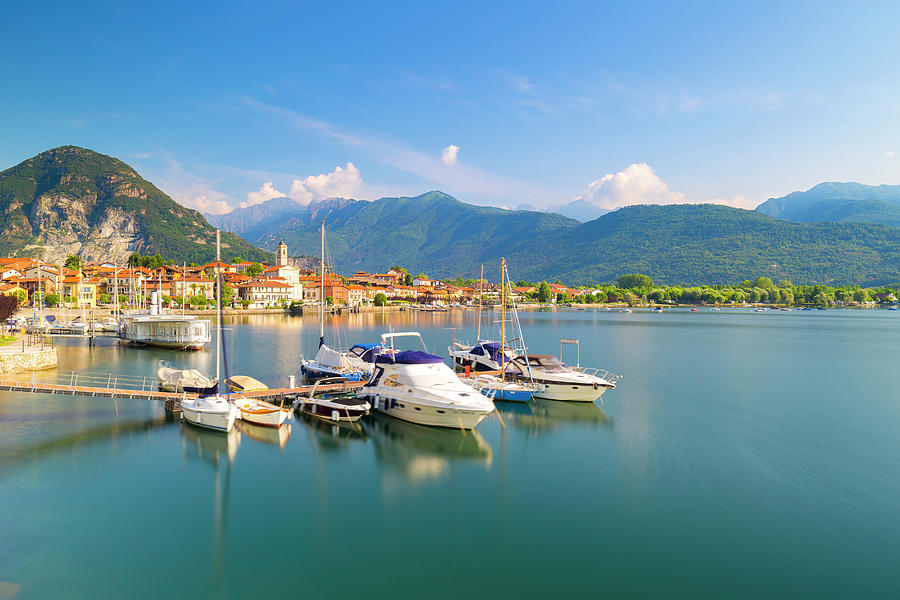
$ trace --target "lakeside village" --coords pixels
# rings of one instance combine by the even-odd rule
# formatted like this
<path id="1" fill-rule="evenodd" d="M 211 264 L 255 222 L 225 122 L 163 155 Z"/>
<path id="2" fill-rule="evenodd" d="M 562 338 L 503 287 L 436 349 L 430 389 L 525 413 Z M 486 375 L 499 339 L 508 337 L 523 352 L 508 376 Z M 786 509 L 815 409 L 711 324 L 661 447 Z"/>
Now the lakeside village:
<path id="1" fill-rule="evenodd" d="M 145 308 L 153 291 L 167 308 L 205 309 L 215 304 L 216 278 L 221 272 L 223 305 L 235 309 L 284 309 L 309 304 L 318 305 L 324 289 L 324 304 L 345 307 L 400 305 L 424 305 L 438 308 L 477 304 L 496 304 L 499 300 L 500 286 L 485 280 L 461 279 L 438 281 L 421 274 L 413 276 L 401 267 L 392 267 L 384 273 L 359 272 L 349 277 L 328 272 L 322 287 L 319 273 L 292 265 L 284 241 L 277 246 L 274 265 L 238 260 L 197 265 L 164 264 L 160 256 L 144 257 L 134 254 L 126 267 L 107 262 L 82 262 L 75 255 L 68 258 L 65 265 L 55 265 L 36 258 L 0 257 L 0 294 L 17 296 L 20 306 L 41 304 L 51 308 Z M 787 280 L 776 284 L 767 276 L 733 285 L 683 287 L 657 284 L 644 274 L 621 275 L 615 284 L 573 287 L 560 283 L 518 281 L 511 289 L 512 299 L 521 304 L 653 306 L 678 305 L 744 306 L 748 305 L 872 307 L 897 304 L 898 290 L 889 286 L 873 288 L 794 285 Z"/>

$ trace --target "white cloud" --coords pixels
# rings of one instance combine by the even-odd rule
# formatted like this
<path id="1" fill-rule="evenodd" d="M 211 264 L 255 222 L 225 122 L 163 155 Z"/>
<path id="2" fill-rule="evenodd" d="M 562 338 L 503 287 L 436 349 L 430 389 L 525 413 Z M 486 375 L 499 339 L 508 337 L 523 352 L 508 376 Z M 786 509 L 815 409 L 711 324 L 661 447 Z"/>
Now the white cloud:
<path id="1" fill-rule="evenodd" d="M 444 148 L 442 151 L 441 161 L 447 165 L 455 165 L 457 161 L 457 157 L 460 147 L 452 144 Z"/>
<path id="2" fill-rule="evenodd" d="M 305 205 L 314 200 L 320 200 L 333 197 L 352 197 L 359 189 L 362 183 L 359 170 L 352 162 L 348 162 L 345 167 L 337 166 L 331 173 L 309 176 L 304 179 L 293 179 L 289 196 L 296 201 Z"/>
<path id="3" fill-rule="evenodd" d="M 247 195 L 247 201 L 239 203 L 241 208 L 245 208 L 263 203 L 274 198 L 283 197 L 287 195 L 275 189 L 272 182 L 268 181 L 263 184 L 257 192 L 249 192 Z"/>
<path id="4" fill-rule="evenodd" d="M 890 158 L 894 157 L 895 153 L 894 151 L 888 151 L 884 152 L 884 154 L 885 157 Z"/>
<path id="5" fill-rule="evenodd" d="M 233 209 L 228 203 L 220 199 L 211 199 L 205 194 L 201 194 L 194 197 L 185 199 L 180 203 L 189 208 L 193 208 L 205 214 L 225 214 L 231 212 Z"/>
<path id="6" fill-rule="evenodd" d="M 623 170 L 613 174 L 608 174 L 590 183 L 578 199 L 582 199 L 606 209 L 614 209 L 625 205 L 642 204 L 676 204 L 685 202 L 685 197 L 683 193 L 670 191 L 668 184 L 659 178 L 651 167 L 645 163 L 634 163 Z"/>

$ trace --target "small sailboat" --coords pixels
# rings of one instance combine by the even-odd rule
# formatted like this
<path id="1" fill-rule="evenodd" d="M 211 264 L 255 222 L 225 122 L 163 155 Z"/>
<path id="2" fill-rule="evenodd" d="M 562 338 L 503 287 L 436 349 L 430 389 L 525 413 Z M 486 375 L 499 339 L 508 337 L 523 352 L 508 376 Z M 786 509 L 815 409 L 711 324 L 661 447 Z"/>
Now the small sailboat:
<path id="1" fill-rule="evenodd" d="M 500 377 L 489 375 L 480 375 L 466 382 L 492 400 L 498 400 L 516 402 L 526 402 L 531 400 L 536 390 L 536 386 L 533 381 L 506 379 L 505 368 L 508 362 L 506 352 L 501 357 Z M 513 359 L 518 354 L 506 348 L 506 309 L 507 297 L 511 297 L 507 289 L 509 280 L 506 268 L 505 258 L 501 258 L 501 339 L 499 347 L 507 350 Z M 527 357 L 527 350 L 524 343 L 524 337 L 518 317 L 517 310 L 513 299 L 513 312 L 518 330 L 518 339 L 521 343 L 521 354 Z"/>
<path id="2" fill-rule="evenodd" d="M 356 390 L 344 387 L 341 385 L 348 383 L 346 378 L 324 378 L 316 381 L 312 388 L 307 395 L 297 397 L 294 402 L 294 407 L 297 412 L 313 417 L 334 422 L 356 422 L 370 411 L 371 405 L 364 399 L 357 396 Z M 334 386 L 341 386 L 335 389 Z"/>
<path id="3" fill-rule="evenodd" d="M 258 425 L 277 428 L 282 426 L 291 415 L 291 407 L 285 407 L 283 400 L 280 406 L 269 402 L 258 399 L 238 398 L 233 402 L 239 411 L 242 420 Z"/>
<path id="4" fill-rule="evenodd" d="M 366 360 L 374 354 L 368 351 L 378 345 L 356 345 L 345 353 L 332 349 L 325 344 L 324 331 L 325 276 L 325 228 L 323 220 L 321 224 L 321 253 L 319 301 L 319 310 L 320 332 L 319 346 L 315 358 L 307 359 L 301 355 L 301 372 L 309 382 L 324 378 L 342 377 L 351 381 L 362 381 L 368 379 L 374 368 L 374 359 Z"/>
<path id="5" fill-rule="evenodd" d="M 233 428 L 239 412 L 228 396 L 217 394 L 192 398 L 186 398 L 181 401 L 182 412 L 181 410 L 182 419 L 195 426 L 219 431 L 230 432 Z M 220 293 L 222 280 L 219 272 L 216 290 L 217 312 L 216 359 L 216 381 L 220 381 L 220 362 L 222 355 L 222 322 L 221 299 Z M 217 229 L 216 236 L 216 252 L 217 262 L 220 262 L 220 233 Z"/>

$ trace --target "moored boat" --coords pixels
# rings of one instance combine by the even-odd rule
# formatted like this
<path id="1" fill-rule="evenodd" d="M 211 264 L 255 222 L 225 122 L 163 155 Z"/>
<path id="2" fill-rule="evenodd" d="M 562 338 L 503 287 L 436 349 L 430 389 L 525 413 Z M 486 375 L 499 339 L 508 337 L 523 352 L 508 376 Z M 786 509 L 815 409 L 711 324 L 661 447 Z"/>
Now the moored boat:
<path id="1" fill-rule="evenodd" d="M 184 399 L 180 402 L 182 419 L 193 425 L 218 431 L 229 432 L 233 429 L 235 420 L 239 412 L 236 406 L 226 397 L 219 395 Z"/>
<path id="2" fill-rule="evenodd" d="M 526 357 L 517 357 L 507 366 L 506 374 L 522 381 L 532 381 L 540 387 L 535 391 L 535 397 L 552 400 L 592 402 L 601 397 L 604 392 L 615 387 L 618 376 L 596 369 L 586 369 L 568 366 L 555 356 L 533 354 Z"/>
<path id="3" fill-rule="evenodd" d="M 492 401 L 470 386 L 464 384 L 440 357 L 428 353 L 424 351 L 407 350 L 378 356 L 375 371 L 372 377 L 359 392 L 359 396 L 370 401 L 374 410 L 397 418 L 424 425 L 470 429 L 478 425 L 495 408 Z M 415 332 L 382 334 L 382 343 L 393 348 L 394 339 L 398 337 L 417 337 L 424 348 L 420 333 Z"/>
<path id="4" fill-rule="evenodd" d="M 238 398 L 234 400 L 234 404 L 240 412 L 240 416 L 242 420 L 261 426 L 272 427 L 281 427 L 291 415 L 291 411 L 290 407 L 279 406 L 259 399 Z"/>
<path id="5" fill-rule="evenodd" d="M 218 381 L 210 378 L 195 369 L 174 369 L 168 361 L 161 360 L 158 365 L 157 374 L 160 390 L 181 393 L 194 393 L 204 396 L 215 395 L 218 391 Z"/>
<path id="6" fill-rule="evenodd" d="M 316 418 L 334 422 L 355 422 L 370 412 L 371 406 L 364 398 L 358 397 L 355 389 L 343 387 L 348 381 L 343 378 L 324 378 L 317 381 L 307 395 L 296 397 L 293 406 L 297 412 Z"/>

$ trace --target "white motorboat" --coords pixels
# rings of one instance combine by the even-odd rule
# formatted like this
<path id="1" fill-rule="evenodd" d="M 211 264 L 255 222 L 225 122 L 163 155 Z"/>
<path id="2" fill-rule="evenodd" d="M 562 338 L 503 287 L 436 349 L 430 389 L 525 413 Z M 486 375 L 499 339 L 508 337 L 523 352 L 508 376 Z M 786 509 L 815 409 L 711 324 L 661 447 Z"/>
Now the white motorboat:
<path id="1" fill-rule="evenodd" d="M 374 369 L 374 357 L 382 348 L 377 344 L 358 344 L 353 346 L 346 352 L 340 352 L 329 347 L 323 341 L 320 345 L 315 358 L 310 361 L 301 357 L 301 371 L 308 381 L 315 381 L 319 379 L 340 377 L 350 381 L 364 381 L 370 377 Z"/>
<path id="2" fill-rule="evenodd" d="M 459 367 L 470 367 L 472 371 L 495 371 L 502 370 L 504 365 L 515 357 L 514 351 L 507 346 L 502 348 L 500 341 L 479 340 L 476 344 L 470 344 L 455 342 L 449 349 L 449 355 Z"/>
<path id="3" fill-rule="evenodd" d="M 506 374 L 521 381 L 532 381 L 536 384 L 535 397 L 553 400 L 569 401 L 592 402 L 601 397 L 604 392 L 615 387 L 618 376 L 596 369 L 586 369 L 568 366 L 555 356 L 531 354 L 526 357 L 522 356 L 514 358 L 507 367 Z"/>
<path id="4" fill-rule="evenodd" d="M 425 425 L 466 429 L 472 429 L 494 410 L 493 402 L 472 387 L 464 384 L 440 357 L 427 353 L 427 351 L 403 351 L 377 356 L 374 375 L 357 394 L 372 403 L 373 410 L 404 420 Z M 394 348 L 394 339 L 400 337 L 417 337 L 423 346 L 421 335 L 416 332 L 382 334 L 382 345 Z"/>
<path id="5" fill-rule="evenodd" d="M 210 378 L 195 369 L 174 369 L 168 361 L 160 360 L 157 372 L 160 390 L 181 393 L 194 393 L 204 396 L 215 395 L 218 391 L 218 381 Z"/>
<path id="6" fill-rule="evenodd" d="M 114 333 L 118 331 L 119 325 L 118 321 L 114 318 L 108 317 L 102 321 L 99 325 L 100 330 L 103 332 L 110 332 Z"/>
<path id="7" fill-rule="evenodd" d="M 197 426 L 218 431 L 229 432 L 233 429 L 235 420 L 239 412 L 237 407 L 226 397 L 219 395 L 185 399 L 181 400 L 182 417 L 186 421 Z"/>

